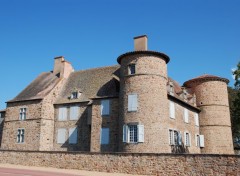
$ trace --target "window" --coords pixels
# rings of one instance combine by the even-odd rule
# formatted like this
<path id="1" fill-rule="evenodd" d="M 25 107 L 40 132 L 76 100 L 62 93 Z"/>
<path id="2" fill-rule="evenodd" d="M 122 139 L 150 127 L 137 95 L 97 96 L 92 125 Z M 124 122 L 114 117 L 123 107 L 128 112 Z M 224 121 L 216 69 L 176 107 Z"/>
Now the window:
<path id="1" fill-rule="evenodd" d="M 102 116 L 106 116 L 110 114 L 110 101 L 108 100 L 102 100 L 101 103 L 101 114 Z"/>
<path id="2" fill-rule="evenodd" d="M 184 109 L 184 122 L 189 123 L 189 113 L 188 109 Z"/>
<path id="3" fill-rule="evenodd" d="M 135 64 L 130 64 L 129 67 L 129 75 L 132 75 L 136 73 L 136 69 Z"/>
<path id="4" fill-rule="evenodd" d="M 101 145 L 104 145 L 109 144 L 109 128 L 102 128 L 101 131 Z"/>
<path id="5" fill-rule="evenodd" d="M 19 119 L 22 120 L 26 120 L 26 108 L 20 108 L 20 114 Z"/>
<path id="6" fill-rule="evenodd" d="M 70 128 L 69 131 L 69 144 L 77 144 L 77 136 L 78 132 L 77 128 Z"/>
<path id="7" fill-rule="evenodd" d="M 138 98 L 137 94 L 131 94 L 129 95 L 128 96 L 128 110 L 129 112 L 136 111 L 137 111 L 138 103 Z"/>
<path id="8" fill-rule="evenodd" d="M 69 98 L 74 99 L 78 99 L 81 94 L 80 93 L 76 91 L 77 92 L 72 92 L 71 97 Z"/>
<path id="9" fill-rule="evenodd" d="M 17 143 L 24 143 L 24 139 L 25 133 L 24 134 L 25 130 L 23 129 L 18 129 L 17 136 Z"/>
<path id="10" fill-rule="evenodd" d="M 200 136 L 198 135 L 194 136 L 196 137 L 196 147 L 200 147 Z"/>
<path id="11" fill-rule="evenodd" d="M 128 143 L 139 143 L 144 142 L 144 125 L 124 125 L 123 128 L 123 142 Z"/>
<path id="12" fill-rule="evenodd" d="M 194 115 L 195 121 L 195 125 L 198 126 L 199 126 L 199 117 L 198 113 L 195 113 Z"/>
<path id="13" fill-rule="evenodd" d="M 169 107 L 170 111 L 169 114 L 170 112 L 170 118 L 175 119 L 175 106 L 174 102 L 171 102 L 170 100 L 170 109 Z"/>
<path id="14" fill-rule="evenodd" d="M 182 137 L 180 132 L 172 129 L 169 129 L 169 144 L 172 145 L 182 145 Z"/>
<path id="15" fill-rule="evenodd" d="M 191 145 L 191 140 L 190 133 L 186 132 L 184 133 L 185 135 L 185 146 L 186 146 L 190 147 Z"/>
<path id="16" fill-rule="evenodd" d="M 57 143 L 60 144 L 64 144 L 66 141 L 66 129 L 65 128 L 61 128 L 59 129 L 58 130 L 57 139 Z"/>
<path id="17" fill-rule="evenodd" d="M 79 116 L 79 106 L 74 106 L 70 107 L 70 120 L 78 120 Z"/>
<path id="18" fill-rule="evenodd" d="M 61 121 L 66 121 L 67 119 L 67 108 L 66 107 L 63 107 L 59 108 L 58 120 Z"/>

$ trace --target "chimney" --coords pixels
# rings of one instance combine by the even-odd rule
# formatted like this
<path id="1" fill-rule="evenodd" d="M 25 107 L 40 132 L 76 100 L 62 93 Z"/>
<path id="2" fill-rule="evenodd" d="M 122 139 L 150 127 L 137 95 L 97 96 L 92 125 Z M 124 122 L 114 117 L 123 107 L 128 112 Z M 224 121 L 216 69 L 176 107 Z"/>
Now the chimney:
<path id="1" fill-rule="evenodd" d="M 61 78 L 68 78 L 68 77 L 74 70 L 71 64 L 71 62 L 70 64 L 67 60 L 66 62 L 63 56 L 58 56 L 60 57 L 55 57 L 53 74 Z"/>
<path id="2" fill-rule="evenodd" d="M 134 47 L 135 51 L 143 51 L 147 50 L 147 39 L 148 41 L 147 35 L 144 35 L 140 36 L 134 37 Z"/>

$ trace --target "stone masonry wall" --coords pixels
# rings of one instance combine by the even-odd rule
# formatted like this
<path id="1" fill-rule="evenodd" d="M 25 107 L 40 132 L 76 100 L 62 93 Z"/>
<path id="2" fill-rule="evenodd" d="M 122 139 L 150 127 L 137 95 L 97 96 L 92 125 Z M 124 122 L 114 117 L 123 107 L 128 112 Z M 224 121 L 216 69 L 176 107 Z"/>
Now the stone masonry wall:
<path id="1" fill-rule="evenodd" d="M 32 100 L 34 101 L 18 102 L 12 103 L 8 103 L 6 111 L 6 115 L 4 125 L 3 135 L 1 148 L 4 149 L 25 150 L 39 150 L 40 136 L 41 111 L 42 101 L 40 100 Z M 17 143 L 17 135 L 18 129 L 24 129 L 25 131 L 24 139 L 24 143 Z M 19 120 L 19 116 L 20 108 L 27 108 L 26 115 L 26 120 Z"/>
<path id="2" fill-rule="evenodd" d="M 55 111 L 54 138 L 53 142 L 54 140 L 53 146 L 54 146 L 53 150 L 56 151 L 90 151 L 90 127 L 87 123 L 88 113 L 88 108 L 87 103 L 72 103 L 74 104 L 56 105 L 55 106 Z M 77 140 L 77 144 L 69 144 L 69 129 L 72 128 L 77 128 L 78 134 Z M 66 142 L 63 144 L 59 144 L 57 143 L 58 129 L 62 128 L 66 129 L 66 137 L 65 135 Z M 79 108 L 79 116 L 77 120 L 70 120 L 70 107 L 73 106 L 78 106 Z M 65 121 L 60 121 L 58 120 L 59 108 L 61 107 L 66 107 L 67 109 L 67 120 Z"/>
<path id="3" fill-rule="evenodd" d="M 110 153 L 92 153 L 58 152 L 52 152 L 10 151 L 0 151 L 0 163 L 7 164 L 5 163 L 30 166 L 53 167 L 57 168 L 86 170 L 93 171 L 126 173 L 130 174 L 153 175 L 169 176 L 175 175 L 188 176 L 193 175 L 200 176 L 205 175 L 214 176 L 225 175 L 238 176 L 240 172 L 240 156 L 234 155 L 199 155 L 183 154 L 179 155 L 173 154 L 150 154 L 142 153 L 144 154 Z"/>
<path id="4" fill-rule="evenodd" d="M 110 101 L 110 115 L 106 116 L 101 116 L 101 99 L 93 101 L 92 110 L 92 116 L 91 135 L 91 146 L 90 151 L 95 152 L 101 152 L 99 151 L 106 152 L 118 152 L 118 140 L 119 136 L 118 131 L 118 121 L 119 105 L 118 98 L 111 98 Z M 109 144 L 103 145 L 101 145 L 100 132 L 101 134 L 101 128 L 109 128 Z"/>

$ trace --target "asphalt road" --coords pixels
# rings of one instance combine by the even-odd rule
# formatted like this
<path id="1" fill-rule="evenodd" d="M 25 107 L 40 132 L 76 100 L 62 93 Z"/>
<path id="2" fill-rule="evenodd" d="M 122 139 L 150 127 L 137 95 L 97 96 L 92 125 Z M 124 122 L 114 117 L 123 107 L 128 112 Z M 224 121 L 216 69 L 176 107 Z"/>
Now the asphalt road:
<path id="1" fill-rule="evenodd" d="M 64 173 L 56 172 L 52 172 L 40 171 L 24 169 L 18 169 L 8 168 L 4 168 L 0 167 L 0 176 L 75 176 L 77 175 Z"/>

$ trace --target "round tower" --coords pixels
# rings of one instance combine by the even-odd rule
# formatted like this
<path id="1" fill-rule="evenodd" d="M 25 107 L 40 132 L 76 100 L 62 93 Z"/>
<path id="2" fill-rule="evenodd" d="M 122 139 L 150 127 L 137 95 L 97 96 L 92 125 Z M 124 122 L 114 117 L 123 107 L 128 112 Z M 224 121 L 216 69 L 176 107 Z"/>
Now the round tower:
<path id="1" fill-rule="evenodd" d="M 197 106 L 201 109 L 200 116 L 200 133 L 204 136 L 204 140 L 205 146 L 201 150 L 202 153 L 215 154 L 234 154 L 233 148 L 231 126 L 230 115 L 228 98 L 227 85 L 229 82 L 229 80 L 215 76 L 211 75 L 204 75 L 197 78 L 195 78 L 184 83 L 184 87 L 191 88 L 196 95 Z"/>
<path id="2" fill-rule="evenodd" d="M 147 152 L 152 153 L 169 152 L 168 136 L 165 123 L 166 123 L 168 115 L 167 81 L 167 64 L 169 61 L 169 57 L 162 53 L 147 50 L 147 36 L 134 37 L 135 51 L 126 53 L 118 57 L 117 61 L 121 65 L 120 72 L 121 70 L 120 85 L 120 128 L 119 126 L 121 136 L 120 137 L 119 151 L 126 152 Z"/>

